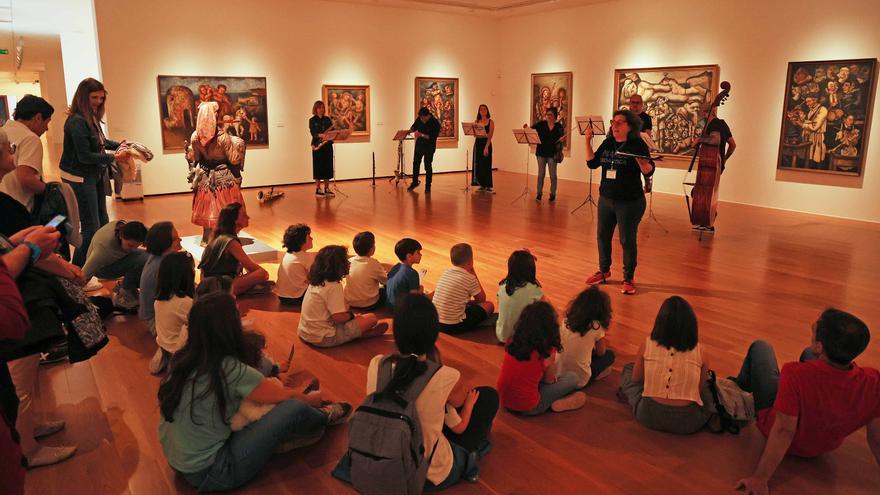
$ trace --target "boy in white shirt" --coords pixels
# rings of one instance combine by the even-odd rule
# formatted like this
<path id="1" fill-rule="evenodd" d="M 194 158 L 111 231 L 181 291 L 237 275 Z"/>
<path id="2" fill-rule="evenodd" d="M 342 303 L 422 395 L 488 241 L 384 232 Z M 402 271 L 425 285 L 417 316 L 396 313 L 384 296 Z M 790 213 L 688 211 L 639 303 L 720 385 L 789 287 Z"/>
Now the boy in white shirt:
<path id="1" fill-rule="evenodd" d="M 345 287 L 345 299 L 350 308 L 371 311 L 386 305 L 386 289 L 381 285 L 387 282 L 387 272 L 380 262 L 373 258 L 375 251 L 375 237 L 373 233 L 368 231 L 358 233 L 353 239 L 353 247 L 357 255 L 350 258 L 350 268 Z"/>
<path id="2" fill-rule="evenodd" d="M 494 305 L 486 299 L 486 294 L 475 272 L 473 254 L 473 248 L 468 244 L 462 243 L 454 245 L 451 249 L 450 255 L 453 266 L 445 271 L 438 281 L 433 297 L 433 302 L 437 309 L 442 332 L 452 334 L 462 333 L 476 328 L 494 312 Z"/>
<path id="3" fill-rule="evenodd" d="M 309 285 L 309 272 L 315 258 L 315 253 L 309 252 L 313 245 L 310 226 L 303 224 L 296 224 L 288 227 L 284 235 L 283 244 L 287 251 L 279 265 L 275 292 L 282 305 L 301 305 L 306 291 Z"/>

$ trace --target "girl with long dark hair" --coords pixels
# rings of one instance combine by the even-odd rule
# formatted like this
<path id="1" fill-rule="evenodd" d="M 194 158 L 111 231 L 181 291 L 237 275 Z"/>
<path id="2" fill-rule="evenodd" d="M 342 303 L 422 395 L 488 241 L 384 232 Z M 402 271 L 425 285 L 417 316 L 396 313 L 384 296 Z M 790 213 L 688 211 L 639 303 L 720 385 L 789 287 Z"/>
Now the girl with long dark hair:
<path id="1" fill-rule="evenodd" d="M 526 415 L 539 415 L 551 409 L 556 413 L 581 408 L 585 402 L 584 393 L 575 391 L 577 384 L 577 376 L 570 371 L 557 376 L 556 354 L 562 350 L 558 318 L 555 310 L 547 301 L 537 301 L 524 308 L 516 324 L 513 335 L 506 347 L 497 385 L 502 405 L 509 410 Z"/>
<path id="2" fill-rule="evenodd" d="M 452 486 L 463 478 L 474 479 L 478 472 L 475 459 L 488 450 L 488 438 L 498 407 L 498 394 L 492 387 L 482 386 L 467 391 L 460 387 L 460 371 L 432 360 L 440 329 L 437 311 L 430 299 L 423 294 L 407 294 L 400 300 L 394 316 L 393 331 L 397 352 L 391 356 L 377 355 L 371 360 L 367 372 L 367 395 L 378 391 L 378 396 L 395 397 L 406 392 L 413 381 L 431 369 L 433 375 L 417 399 L 415 405 L 421 426 L 423 445 L 428 446 L 424 455 L 430 458 L 425 489 L 430 490 L 443 489 Z M 334 476 L 350 482 L 350 460 L 347 454 L 333 472 Z M 387 383 L 379 384 L 379 369 L 389 363 L 392 367 L 392 377 Z"/>
<path id="3" fill-rule="evenodd" d="M 91 240 L 98 229 L 109 222 L 106 204 L 106 198 L 111 192 L 105 188 L 105 179 L 108 175 L 108 167 L 117 159 L 123 159 L 129 154 L 125 151 L 118 151 L 115 155 L 106 153 L 105 150 L 117 150 L 123 142 L 112 141 L 106 137 L 102 128 L 107 92 L 103 84 L 95 79 L 86 77 L 78 86 L 72 100 L 64 126 L 64 137 L 60 168 L 62 180 L 70 185 L 74 192 L 78 204 L 82 242 L 74 252 L 73 263 L 81 267 L 85 262 Z"/>
<path id="4" fill-rule="evenodd" d="M 620 243 L 623 249 L 623 280 L 621 292 L 627 294 L 635 294 L 634 274 L 637 262 L 637 237 L 638 227 L 646 208 L 646 201 L 640 176 L 650 177 L 655 169 L 653 162 L 646 158 L 636 158 L 622 154 L 649 157 L 650 150 L 640 135 L 641 119 L 628 110 L 614 111 L 609 134 L 595 152 L 592 145 L 592 132 L 589 128 L 586 133 L 586 156 L 589 169 L 602 168 L 598 209 L 597 233 L 599 258 L 599 270 L 585 281 L 589 285 L 605 283 L 610 276 L 612 238 L 616 226 L 618 228 Z"/>
<path id="5" fill-rule="evenodd" d="M 161 258 L 157 275 L 155 296 L 152 305 L 154 307 L 157 350 L 150 362 L 149 368 L 151 373 L 160 374 L 166 369 L 172 355 L 183 347 L 187 339 L 187 321 L 193 302 L 195 287 L 195 269 L 193 257 L 188 252 L 182 251 L 169 254 Z"/>
<path id="6" fill-rule="evenodd" d="M 172 222 L 165 221 L 156 223 L 149 228 L 144 243 L 148 256 L 141 272 L 138 315 L 140 319 L 148 323 L 150 332 L 155 335 L 154 302 L 156 294 L 158 274 L 162 260 L 166 255 L 181 250 L 181 239 Z"/>
<path id="7" fill-rule="evenodd" d="M 498 293 L 499 308 L 496 326 L 496 337 L 501 344 L 506 343 L 513 333 L 514 327 L 523 309 L 528 305 L 545 297 L 536 276 L 536 258 L 529 250 L 523 249 L 512 252 L 508 260 L 508 269 L 506 277 L 500 281 Z"/>
<path id="8" fill-rule="evenodd" d="M 484 129 L 487 137 L 475 139 L 473 154 L 473 164 L 475 177 L 481 191 L 493 193 L 492 166 L 492 155 L 493 153 L 492 142 L 495 130 L 495 124 L 491 117 L 488 105 L 482 104 L 478 108 L 478 112 L 474 123 Z"/>
<path id="9" fill-rule="evenodd" d="M 657 315 L 652 332 L 640 346 L 635 363 L 624 365 L 619 395 L 629 403 L 637 421 L 649 428 L 672 433 L 685 434 L 697 432 L 705 426 L 711 414 L 706 406 L 711 403 L 707 382 L 709 365 L 707 357 L 698 341 L 698 325 L 696 315 L 688 302 L 679 296 L 672 296 L 664 301 Z"/>
<path id="10" fill-rule="evenodd" d="M 265 378 L 260 372 L 244 363 L 248 356 L 239 314 L 233 296 L 223 293 L 211 293 L 194 303 L 188 319 L 189 336 L 185 345 L 172 358 L 169 372 L 160 385 L 158 394 L 161 416 L 159 428 L 160 442 L 169 464 L 191 485 L 200 491 L 230 490 L 241 486 L 257 475 L 275 451 L 292 449 L 304 442 L 313 442 L 322 435 L 324 427 L 344 421 L 351 412 L 351 405 L 343 403 L 323 402 L 320 390 L 301 393 Z M 244 399 L 261 404 L 277 404 L 267 414 L 241 431 L 231 432 L 230 421 Z"/>
<path id="11" fill-rule="evenodd" d="M 249 224 L 249 218 L 242 204 L 238 203 L 230 203 L 221 210 L 217 222 L 217 226 L 213 238 L 204 251 L 199 267 L 202 271 L 202 277 L 219 276 L 227 276 L 233 278 L 233 294 L 238 295 L 254 288 L 259 284 L 265 284 L 269 277 L 268 272 L 246 254 L 238 235 L 241 230 Z"/>

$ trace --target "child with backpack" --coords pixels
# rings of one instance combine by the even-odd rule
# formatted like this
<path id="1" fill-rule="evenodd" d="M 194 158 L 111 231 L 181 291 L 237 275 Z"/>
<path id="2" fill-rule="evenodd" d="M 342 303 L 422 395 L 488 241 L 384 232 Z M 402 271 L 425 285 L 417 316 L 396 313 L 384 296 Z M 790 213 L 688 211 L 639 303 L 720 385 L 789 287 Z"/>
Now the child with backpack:
<path id="1" fill-rule="evenodd" d="M 580 293 L 572 300 L 566 313 L 565 328 L 560 334 L 564 351 L 559 354 L 558 373 L 573 372 L 578 376 L 578 388 L 582 388 L 592 382 L 603 378 L 610 374 L 615 355 L 607 346 L 605 335 L 611 320 L 610 297 L 597 286 L 593 285 Z"/>
<path id="2" fill-rule="evenodd" d="M 377 355 L 370 363 L 367 373 L 367 398 L 352 417 L 349 434 L 349 449 L 332 473 L 335 477 L 352 483 L 355 489 L 364 494 L 387 494 L 410 493 L 447 488 L 464 478 L 475 479 L 478 472 L 476 461 L 489 447 L 487 439 L 498 407 L 497 393 L 490 387 L 479 387 L 469 392 L 461 408 L 457 409 L 448 402 L 460 377 L 459 371 L 429 359 L 428 355 L 434 348 L 439 332 L 439 318 L 431 300 L 419 293 L 403 296 L 394 318 L 393 330 L 397 353 L 391 356 Z"/>
<path id="3" fill-rule="evenodd" d="M 581 392 L 576 391 L 578 379 L 574 373 L 569 371 L 557 376 L 556 355 L 562 348 L 558 319 L 555 309 L 546 301 L 537 301 L 524 308 L 515 326 L 513 335 L 506 347 L 497 385 L 502 405 L 509 410 L 525 415 L 539 415 L 551 408 L 555 413 L 577 409 L 585 404 L 585 395 Z"/>

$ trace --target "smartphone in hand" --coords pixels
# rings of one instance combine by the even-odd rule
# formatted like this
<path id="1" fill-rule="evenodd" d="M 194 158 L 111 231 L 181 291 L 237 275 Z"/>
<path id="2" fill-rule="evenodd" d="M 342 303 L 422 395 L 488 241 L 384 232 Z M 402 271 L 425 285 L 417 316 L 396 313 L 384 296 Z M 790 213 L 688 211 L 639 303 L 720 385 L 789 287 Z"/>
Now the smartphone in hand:
<path id="1" fill-rule="evenodd" d="M 67 218 L 63 215 L 57 215 L 49 221 L 46 225 L 48 227 L 56 228 L 57 229 L 66 219 Z"/>

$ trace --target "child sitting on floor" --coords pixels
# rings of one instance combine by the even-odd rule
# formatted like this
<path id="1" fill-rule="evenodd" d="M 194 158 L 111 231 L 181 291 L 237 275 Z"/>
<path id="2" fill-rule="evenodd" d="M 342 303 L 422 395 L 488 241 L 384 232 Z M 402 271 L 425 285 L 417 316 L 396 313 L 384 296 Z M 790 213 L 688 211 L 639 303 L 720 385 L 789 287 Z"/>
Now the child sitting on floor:
<path id="1" fill-rule="evenodd" d="M 310 284 L 305 294 L 298 330 L 299 337 L 306 342 L 319 347 L 334 347 L 364 337 L 378 336 L 386 332 L 389 327 L 386 323 L 379 324 L 375 314 L 369 313 L 357 316 L 350 312 L 345 302 L 344 291 L 341 281 L 348 273 L 349 264 L 347 250 L 344 246 L 332 245 L 323 247 L 317 254 L 309 275 Z"/>
<path id="2" fill-rule="evenodd" d="M 157 277 L 156 298 L 154 302 L 154 318 L 156 330 L 156 342 L 158 346 L 156 353 L 150 362 L 149 369 L 152 374 L 159 375 L 165 370 L 173 354 L 183 347 L 187 340 L 187 321 L 193 302 L 195 286 L 195 267 L 193 257 L 187 252 L 183 251 L 165 255 L 161 260 Z"/>
<path id="3" fill-rule="evenodd" d="M 537 301 L 525 307 L 516 323 L 513 335 L 506 347 L 503 361 L 497 384 L 501 405 L 509 410 L 526 415 L 538 415 L 550 409 L 556 412 L 566 411 L 581 408 L 585 402 L 585 395 L 577 390 L 577 375 L 570 371 L 557 376 L 556 355 L 562 348 L 557 314 L 549 302 Z"/>
<path id="4" fill-rule="evenodd" d="M 301 305 L 307 288 L 309 284 L 308 279 L 309 271 L 316 255 L 308 250 L 314 246 L 310 226 L 303 224 L 296 224 L 288 227 L 284 233 L 283 244 L 287 252 L 284 256 L 279 266 L 275 291 L 281 303 L 285 305 Z"/>
<path id="5" fill-rule="evenodd" d="M 409 293 L 424 293 L 419 274 L 412 266 L 421 262 L 422 256 L 421 252 L 422 248 L 421 244 L 414 239 L 404 238 L 397 242 L 394 251 L 400 262 L 389 271 L 386 286 L 386 294 L 389 306 L 393 309 L 400 298 Z"/>
<path id="6" fill-rule="evenodd" d="M 473 249 L 469 244 L 462 243 L 452 246 L 450 256 L 453 266 L 445 271 L 440 278 L 434 293 L 433 300 L 438 312 L 442 332 L 450 334 L 459 334 L 476 328 L 488 318 L 494 311 L 494 305 L 486 299 L 486 294 L 475 272 Z"/>
<path id="7" fill-rule="evenodd" d="M 600 289 L 598 285 L 593 285 L 580 293 L 571 302 L 565 317 L 565 329 L 561 332 L 564 351 L 559 354 L 558 370 L 560 374 L 570 371 L 578 375 L 578 389 L 609 375 L 615 355 L 607 346 L 605 335 L 611 320 L 611 308 L 609 295 Z"/>
<path id="8" fill-rule="evenodd" d="M 536 257 L 526 249 L 514 251 L 508 259 L 508 271 L 506 276 L 500 283 L 498 291 L 498 319 L 496 323 L 496 336 L 501 344 L 506 343 L 512 335 L 514 326 L 523 308 L 533 302 L 544 299 L 544 295 L 541 286 L 536 277 Z"/>
<path id="9" fill-rule="evenodd" d="M 387 283 L 388 276 L 381 263 L 374 258 L 375 250 L 375 235 L 370 232 L 360 232 L 354 237 L 353 246 L 357 256 L 350 258 L 350 267 L 344 291 L 346 303 L 353 308 L 368 311 L 372 311 L 384 306 L 387 300 L 385 288 L 380 285 Z"/>

